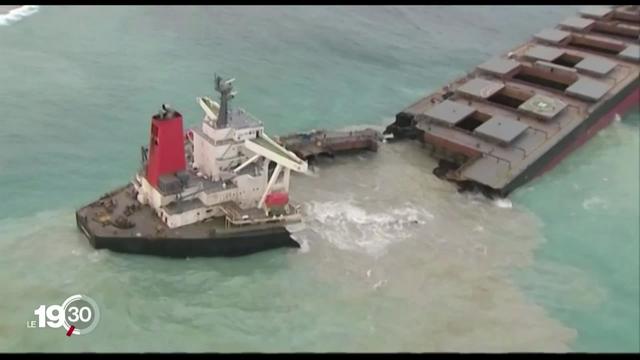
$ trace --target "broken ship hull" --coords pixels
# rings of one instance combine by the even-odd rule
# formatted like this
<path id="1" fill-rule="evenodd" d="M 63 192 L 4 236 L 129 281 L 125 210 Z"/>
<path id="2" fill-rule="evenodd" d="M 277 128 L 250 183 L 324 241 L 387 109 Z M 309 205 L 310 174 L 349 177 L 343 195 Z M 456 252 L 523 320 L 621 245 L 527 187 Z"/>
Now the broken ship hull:
<path id="1" fill-rule="evenodd" d="M 640 81 L 636 80 L 634 83 L 611 99 L 608 103 L 599 108 L 580 125 L 573 130 L 570 134 L 563 139 L 519 176 L 502 189 L 499 189 L 499 195 L 504 197 L 508 195 L 516 189 L 533 179 L 542 175 L 551 170 L 574 151 L 584 144 L 594 136 L 601 130 L 605 128 L 615 120 L 616 115 L 622 116 L 630 111 L 636 111 L 640 110 L 638 107 L 640 102 Z"/>
<path id="2" fill-rule="evenodd" d="M 135 226 L 125 229 L 114 226 L 112 220 L 102 224 L 97 218 L 106 215 L 103 204 L 116 200 L 118 204 L 110 217 L 115 219 L 114 213 L 121 213 L 127 206 L 136 205 L 134 199 L 126 194 L 133 187 L 125 186 L 80 209 L 76 213 L 77 226 L 95 249 L 107 249 L 114 252 L 177 258 L 200 257 L 236 257 L 279 248 L 297 248 L 301 247 L 290 235 L 284 224 L 248 225 L 229 232 L 222 223 L 213 221 L 189 225 L 176 229 L 168 229 L 152 212 L 147 205 L 142 206 L 129 217 L 134 218 Z"/>
<path id="3" fill-rule="evenodd" d="M 584 144 L 601 130 L 605 128 L 613 122 L 617 116 L 622 116 L 631 111 L 640 111 L 640 78 L 636 80 L 597 109 L 582 123 L 524 171 L 505 186 L 497 189 L 489 188 L 481 184 L 469 184 L 465 187 L 480 188 L 486 195 L 505 197 L 521 186 L 551 170 L 574 151 Z M 427 142 L 435 142 L 439 140 L 430 138 L 420 130 L 416 128 L 411 115 L 406 113 L 399 113 L 395 122 L 389 126 L 385 132 L 394 134 L 397 139 L 417 139 Z M 454 145 L 447 144 L 448 148 Z"/>
<path id="4" fill-rule="evenodd" d="M 441 89 L 420 99 L 396 115 L 396 120 L 384 131 L 398 139 L 416 139 L 422 141 L 440 163 L 433 173 L 440 178 L 457 183 L 462 191 L 479 191 L 489 196 L 507 196 L 519 187 L 552 169 L 571 153 L 608 125 L 618 116 L 622 116 L 631 110 L 640 111 L 640 50 L 637 40 L 640 35 L 640 12 L 638 8 L 619 6 L 587 9 L 580 12 L 580 17 L 569 17 L 554 28 L 545 29 L 534 35 L 532 39 L 514 48 L 506 54 L 493 57 L 462 77 L 450 82 Z M 629 23 L 629 19 L 633 19 L 633 27 Z"/>

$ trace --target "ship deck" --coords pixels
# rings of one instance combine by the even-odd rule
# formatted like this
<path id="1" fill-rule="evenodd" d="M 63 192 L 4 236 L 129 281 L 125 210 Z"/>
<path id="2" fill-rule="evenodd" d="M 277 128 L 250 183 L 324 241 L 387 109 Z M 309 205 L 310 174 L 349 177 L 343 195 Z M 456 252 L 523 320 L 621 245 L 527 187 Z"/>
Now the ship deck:
<path id="1" fill-rule="evenodd" d="M 460 167 L 448 176 L 451 180 L 476 182 L 494 189 L 503 189 L 584 122 L 597 115 L 601 115 L 602 110 L 621 100 L 620 95 L 638 87 L 640 52 L 640 11 L 639 7 L 626 6 L 614 8 L 594 7 L 584 9 L 578 17 L 570 17 L 554 28 L 542 30 L 531 39 L 500 56 L 488 60 L 463 77 L 456 79 L 443 88 L 419 100 L 401 112 L 414 119 L 414 127 L 421 131 L 424 141 L 436 149 L 436 156 L 458 158 Z"/>
<path id="2" fill-rule="evenodd" d="M 246 222 L 239 226 L 230 224 L 225 216 L 211 218 L 205 221 L 173 229 L 168 227 L 160 220 L 151 207 L 147 205 L 141 205 L 134 196 L 135 189 L 129 184 L 103 196 L 98 200 L 80 209 L 77 213 L 81 218 L 86 219 L 86 225 L 94 236 L 114 238 L 133 238 L 137 237 L 150 239 L 159 238 L 185 239 L 214 238 L 218 235 L 230 235 L 249 231 L 270 229 L 283 226 L 284 221 L 274 221 L 270 218 L 271 222 L 264 221 Z M 119 218 L 130 222 L 133 226 L 127 227 L 125 223 L 118 224 Z M 258 219 L 265 220 L 266 216 L 263 211 Z M 245 214 L 239 211 L 240 217 Z"/>

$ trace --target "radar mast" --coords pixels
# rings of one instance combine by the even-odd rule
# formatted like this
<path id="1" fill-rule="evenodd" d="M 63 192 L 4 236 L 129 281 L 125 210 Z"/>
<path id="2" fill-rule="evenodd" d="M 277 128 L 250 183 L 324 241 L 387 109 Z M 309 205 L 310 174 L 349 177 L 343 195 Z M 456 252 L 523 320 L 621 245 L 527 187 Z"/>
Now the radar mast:
<path id="1" fill-rule="evenodd" d="M 229 120 L 229 100 L 233 99 L 236 94 L 233 90 L 232 82 L 236 80 L 234 78 L 225 81 L 219 76 L 216 73 L 215 78 L 215 90 L 220 93 L 220 108 L 217 121 L 217 128 L 223 128 L 227 127 Z"/>

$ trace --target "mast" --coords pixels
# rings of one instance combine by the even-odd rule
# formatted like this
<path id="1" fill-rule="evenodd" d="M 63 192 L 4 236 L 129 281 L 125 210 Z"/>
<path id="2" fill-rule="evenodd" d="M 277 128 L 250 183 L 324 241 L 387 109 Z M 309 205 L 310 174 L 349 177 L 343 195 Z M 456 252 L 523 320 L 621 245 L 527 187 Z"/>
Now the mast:
<path id="1" fill-rule="evenodd" d="M 217 128 L 224 128 L 227 126 L 229 119 L 229 100 L 233 99 L 236 94 L 233 90 L 232 82 L 236 79 L 232 79 L 225 81 L 219 76 L 215 74 L 215 90 L 220 93 L 220 107 L 217 122 Z"/>

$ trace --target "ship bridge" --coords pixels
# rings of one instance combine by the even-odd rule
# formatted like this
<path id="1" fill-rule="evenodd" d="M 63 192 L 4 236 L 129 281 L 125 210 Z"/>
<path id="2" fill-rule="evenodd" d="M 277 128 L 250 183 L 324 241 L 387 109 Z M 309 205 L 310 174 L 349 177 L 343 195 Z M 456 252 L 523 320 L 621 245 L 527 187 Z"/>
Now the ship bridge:
<path id="1" fill-rule="evenodd" d="M 222 95 L 220 104 L 207 97 L 198 97 L 198 102 L 206 114 L 205 122 L 214 129 L 211 134 L 215 137 L 219 135 L 232 143 L 240 144 L 255 155 L 233 169 L 233 173 L 237 175 L 245 168 L 261 159 L 275 163 L 276 167 L 268 180 L 258 203 L 258 208 L 266 208 L 265 203 L 272 189 L 279 179 L 283 171 L 283 179 L 280 184 L 286 193 L 288 192 L 290 175 L 291 170 L 301 173 L 307 173 L 308 167 L 306 161 L 302 160 L 266 135 L 261 122 L 254 119 L 242 109 L 231 110 L 228 103 L 235 95 L 232 85 L 234 79 L 224 81 L 216 75 L 216 90 Z"/>

